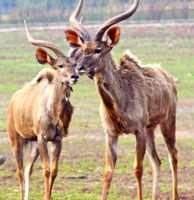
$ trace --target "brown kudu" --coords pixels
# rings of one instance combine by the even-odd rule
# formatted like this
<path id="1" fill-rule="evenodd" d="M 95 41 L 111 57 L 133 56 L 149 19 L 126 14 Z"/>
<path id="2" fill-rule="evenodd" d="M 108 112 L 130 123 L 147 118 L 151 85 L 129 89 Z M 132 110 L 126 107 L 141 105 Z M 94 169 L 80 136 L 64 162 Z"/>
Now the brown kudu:
<path id="1" fill-rule="evenodd" d="M 67 136 L 69 123 L 70 123 L 73 111 L 73 107 L 69 101 L 71 90 L 72 90 L 71 85 L 76 83 L 78 79 L 75 68 L 76 61 L 73 59 L 75 51 L 73 51 L 70 57 L 66 57 L 53 43 L 41 40 L 34 39 L 31 35 L 26 24 L 25 23 L 27 38 L 31 44 L 41 47 L 45 47 L 53 51 L 56 55 L 57 59 L 52 58 L 43 48 L 36 48 L 36 55 L 37 61 L 41 64 L 48 64 L 54 69 L 45 69 L 40 72 L 33 81 L 28 84 L 23 88 L 17 91 L 13 96 L 8 109 L 7 122 L 7 127 L 11 145 L 17 164 L 17 170 L 20 186 L 21 200 L 24 200 L 24 181 L 23 158 L 23 149 L 26 142 L 31 141 L 32 145 L 31 147 L 30 158 L 25 169 L 25 200 L 29 200 L 29 185 L 34 163 L 39 155 L 40 154 L 43 165 L 43 169 L 45 181 L 45 193 L 44 200 L 51 200 L 51 192 L 55 178 L 56 178 L 58 169 L 58 162 L 62 146 L 62 137 Z M 51 167 L 49 163 L 49 157 L 47 147 L 47 142 L 52 141 L 51 150 Z"/>
<path id="2" fill-rule="evenodd" d="M 124 133 L 126 134 L 133 133 L 136 138 L 136 145 L 134 169 L 138 185 L 138 199 L 142 200 L 142 185 L 143 163 L 144 156 L 146 149 L 152 164 L 153 180 L 153 200 L 158 199 L 158 188 L 160 165 L 161 163 L 156 150 L 154 139 L 154 131 L 157 125 L 159 125 L 168 149 L 170 164 L 172 170 L 173 182 L 173 200 L 179 200 L 178 194 L 177 161 L 177 150 L 175 146 L 176 111 L 177 99 L 177 92 L 174 80 L 168 73 L 158 66 L 143 66 L 140 61 L 129 53 L 125 53 L 120 62 L 120 66 L 116 66 L 110 53 L 113 47 L 119 42 L 120 30 L 118 26 L 111 27 L 111 26 L 132 16 L 135 12 L 139 4 L 139 0 L 135 0 L 132 6 L 128 11 L 109 20 L 101 26 L 93 40 L 83 26 L 76 20 L 82 7 L 83 0 L 80 0 L 80 2 L 70 19 L 70 24 L 80 33 L 70 30 L 66 30 L 66 36 L 71 46 L 83 49 L 83 56 L 78 67 L 78 71 L 81 75 L 85 74 L 94 80 L 96 86 L 101 98 L 100 113 L 106 136 L 106 162 L 102 200 L 107 199 L 110 185 L 112 179 L 117 158 L 117 146 L 118 136 Z M 108 30 L 105 42 L 102 38 L 107 29 Z"/>

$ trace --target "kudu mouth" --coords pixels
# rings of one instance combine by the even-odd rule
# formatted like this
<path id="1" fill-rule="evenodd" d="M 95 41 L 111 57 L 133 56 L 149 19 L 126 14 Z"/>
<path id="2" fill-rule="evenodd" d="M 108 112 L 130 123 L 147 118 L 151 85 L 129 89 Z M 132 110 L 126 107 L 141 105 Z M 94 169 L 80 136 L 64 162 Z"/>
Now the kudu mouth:
<path id="1" fill-rule="evenodd" d="M 86 75 L 91 79 L 93 79 L 94 74 L 95 74 L 94 70 L 96 66 L 95 65 L 91 65 L 93 66 L 90 66 L 88 70 L 85 70 L 84 66 L 78 66 L 78 74 L 82 76 L 85 75 Z"/>
<path id="2" fill-rule="evenodd" d="M 68 78 L 68 77 L 65 78 L 60 81 L 63 83 L 63 84 L 71 86 L 72 85 L 76 84 L 79 80 L 79 76 L 77 75 L 72 75 L 72 76 Z"/>
<path id="3" fill-rule="evenodd" d="M 77 67 L 77 70 L 79 75 L 83 75 L 87 73 L 87 72 L 84 67 L 84 66 L 81 65 Z"/>

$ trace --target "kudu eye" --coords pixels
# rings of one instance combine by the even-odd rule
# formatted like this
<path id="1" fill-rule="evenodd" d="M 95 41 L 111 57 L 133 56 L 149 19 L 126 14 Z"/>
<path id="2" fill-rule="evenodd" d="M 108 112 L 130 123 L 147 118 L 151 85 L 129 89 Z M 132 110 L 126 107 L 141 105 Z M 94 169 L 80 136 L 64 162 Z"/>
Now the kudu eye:
<path id="1" fill-rule="evenodd" d="M 59 68 L 63 68 L 63 65 L 58 65 Z"/>
<path id="2" fill-rule="evenodd" d="M 101 48 L 97 48 L 95 51 L 95 53 L 99 54 L 100 52 L 101 54 L 102 49 Z"/>

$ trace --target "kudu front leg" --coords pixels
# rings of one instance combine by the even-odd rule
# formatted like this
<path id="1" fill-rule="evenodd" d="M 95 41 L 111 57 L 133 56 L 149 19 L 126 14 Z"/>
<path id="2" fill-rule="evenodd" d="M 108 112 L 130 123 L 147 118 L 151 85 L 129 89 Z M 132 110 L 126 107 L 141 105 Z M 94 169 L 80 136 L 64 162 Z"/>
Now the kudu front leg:
<path id="1" fill-rule="evenodd" d="M 30 182 L 30 178 L 32 173 L 32 169 L 35 162 L 39 155 L 38 146 L 36 141 L 35 141 L 30 144 L 32 145 L 31 148 L 30 158 L 29 160 L 27 166 L 26 164 L 25 173 L 25 200 L 28 200 L 29 198 L 29 194 Z"/>
<path id="2" fill-rule="evenodd" d="M 51 174 L 49 184 L 49 193 L 51 199 L 51 193 L 55 178 L 56 178 L 58 170 L 58 163 L 62 147 L 62 141 L 60 138 L 60 141 L 53 142 L 51 146 Z"/>
<path id="3" fill-rule="evenodd" d="M 139 133 L 141 132 L 136 132 L 136 150 L 135 155 L 134 170 L 136 177 L 138 185 L 138 200 L 142 200 L 143 199 L 142 194 L 142 183 L 143 167 L 143 161 L 145 153 L 146 148 L 146 144 L 145 133 L 143 132 Z"/>
<path id="4" fill-rule="evenodd" d="M 116 133 L 110 134 L 107 131 L 106 134 L 106 162 L 104 178 L 104 183 L 102 196 L 102 200 L 106 200 L 108 194 L 111 181 L 113 177 L 114 170 L 117 158 L 117 147 L 118 135 Z"/>
<path id="5" fill-rule="evenodd" d="M 41 134 L 37 136 L 38 143 L 38 147 L 41 158 L 43 165 L 43 171 L 45 179 L 45 193 L 44 200 L 50 200 L 49 189 L 49 180 L 50 174 L 49 159 L 47 146 L 47 142 L 45 138 L 44 138 L 42 134 Z"/>

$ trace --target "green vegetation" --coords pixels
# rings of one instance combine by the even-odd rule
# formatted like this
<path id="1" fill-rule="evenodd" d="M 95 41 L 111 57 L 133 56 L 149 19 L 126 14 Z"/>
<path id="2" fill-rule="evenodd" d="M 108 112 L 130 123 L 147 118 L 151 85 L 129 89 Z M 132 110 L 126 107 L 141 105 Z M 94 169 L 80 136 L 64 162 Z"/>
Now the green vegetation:
<path id="1" fill-rule="evenodd" d="M 190 200 L 194 199 L 194 182 L 193 178 L 194 158 L 194 134 L 193 130 L 194 108 L 193 104 L 194 96 L 194 55 L 192 50 L 194 41 L 194 36 L 192 27 L 184 25 L 179 27 L 179 29 L 175 26 L 144 26 L 122 27 L 122 36 L 119 43 L 113 50 L 113 54 L 117 63 L 124 52 L 125 49 L 130 49 L 132 53 L 142 60 L 142 64 L 155 63 L 159 63 L 176 78 L 178 79 L 177 84 L 179 101 L 177 115 L 177 145 L 179 152 L 179 181 L 180 199 L 185 199 Z M 99 200 L 101 193 L 103 182 L 104 163 L 105 161 L 104 154 L 105 148 L 104 139 L 104 135 L 98 110 L 100 99 L 93 82 L 86 77 L 81 77 L 80 81 L 77 85 L 73 86 L 74 90 L 72 94 L 71 99 L 75 109 L 69 132 L 69 136 L 63 140 L 63 149 L 60 159 L 58 176 L 54 185 L 53 192 L 53 199 L 62 200 Z M 7 155 L 7 161 L 0 168 L 0 199 L 5 200 L 19 200 L 19 186 L 16 171 L 16 164 L 10 146 L 6 131 L 6 113 L 9 101 L 14 92 L 21 87 L 27 82 L 31 80 L 42 67 L 36 61 L 34 54 L 35 47 L 27 42 L 24 31 L 15 31 L 17 32 L 0 33 L 0 143 L 0 154 Z M 137 199 L 137 195 L 136 180 L 133 171 L 133 167 L 135 140 L 134 135 L 120 136 L 118 148 L 118 159 L 114 177 L 110 190 L 109 199 L 116 200 Z M 171 173 L 169 165 L 166 147 L 163 140 L 157 129 L 156 145 L 162 162 L 160 184 L 160 199 L 171 199 L 172 183 Z M 41 161 L 39 159 L 35 165 L 31 185 L 30 196 L 34 199 L 38 200 L 43 198 L 44 190 L 44 184 Z M 59 46 L 67 52 L 69 46 L 65 43 L 63 31 L 55 29 L 56 30 L 33 31 L 34 37 L 55 42 Z M 151 169 L 150 169 L 148 157 L 146 155 L 144 165 L 143 188 L 144 200 L 151 200 L 152 186 Z M 29 152 L 29 146 L 26 151 Z"/>

